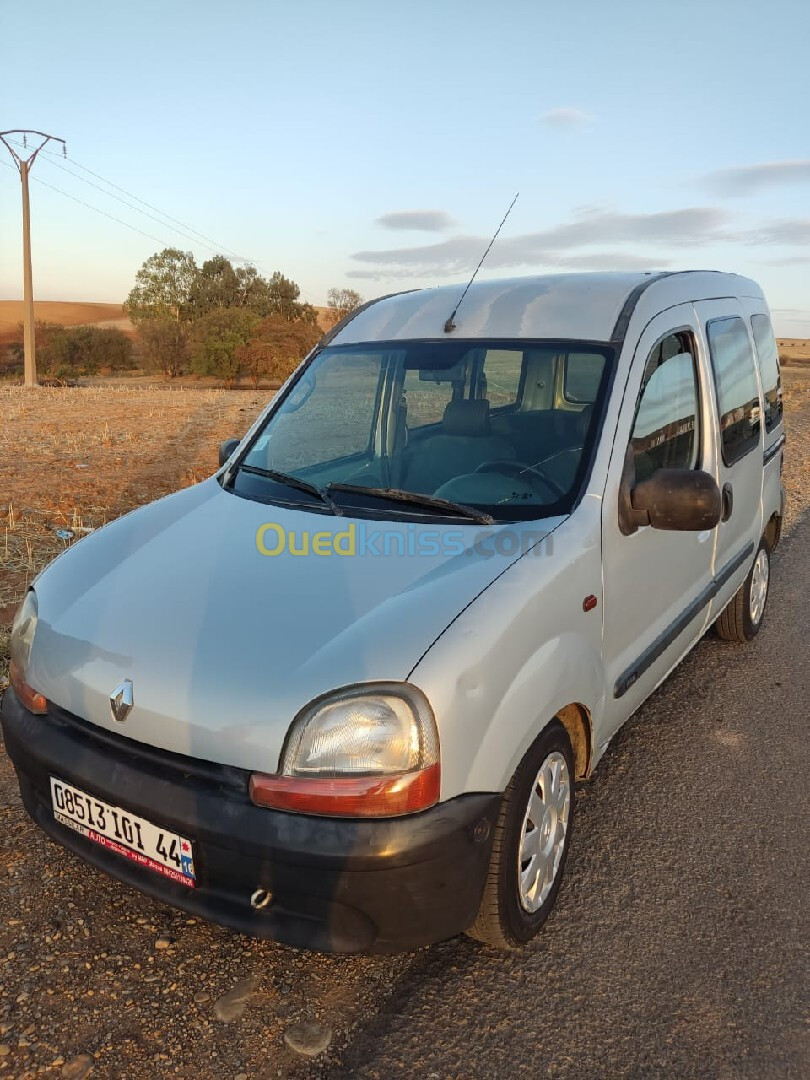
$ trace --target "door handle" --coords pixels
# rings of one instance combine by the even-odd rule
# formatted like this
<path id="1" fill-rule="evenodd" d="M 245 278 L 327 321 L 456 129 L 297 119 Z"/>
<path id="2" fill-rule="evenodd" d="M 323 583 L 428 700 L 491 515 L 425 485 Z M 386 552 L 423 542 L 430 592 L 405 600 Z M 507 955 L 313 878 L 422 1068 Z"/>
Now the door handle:
<path id="1" fill-rule="evenodd" d="M 733 489 L 731 483 L 724 483 L 722 490 L 722 507 L 721 520 L 724 522 L 730 518 L 733 510 Z"/>

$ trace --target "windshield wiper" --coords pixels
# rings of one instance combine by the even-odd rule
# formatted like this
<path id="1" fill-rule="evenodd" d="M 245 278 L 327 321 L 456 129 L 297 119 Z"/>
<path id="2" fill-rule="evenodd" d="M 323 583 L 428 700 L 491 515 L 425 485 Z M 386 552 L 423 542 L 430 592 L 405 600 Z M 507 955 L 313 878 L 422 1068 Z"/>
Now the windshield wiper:
<path id="1" fill-rule="evenodd" d="M 314 496 L 327 505 L 336 516 L 343 516 L 343 510 L 334 502 L 326 491 L 309 482 L 290 474 L 283 473 L 276 470 L 263 468 L 242 463 L 238 465 L 237 470 L 265 477 Z"/>
<path id="2" fill-rule="evenodd" d="M 396 502 L 408 503 L 451 513 L 483 524 L 490 525 L 495 523 L 495 519 L 490 515 L 476 510 L 471 507 L 441 498 L 394 488 L 376 488 L 337 482 L 327 484 L 327 492 L 338 491 L 372 496 Z"/>

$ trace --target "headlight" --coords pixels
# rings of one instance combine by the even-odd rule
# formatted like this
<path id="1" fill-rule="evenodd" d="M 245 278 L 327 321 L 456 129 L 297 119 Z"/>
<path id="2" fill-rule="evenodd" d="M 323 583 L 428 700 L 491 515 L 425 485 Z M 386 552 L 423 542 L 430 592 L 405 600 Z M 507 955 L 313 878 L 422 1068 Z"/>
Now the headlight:
<path id="1" fill-rule="evenodd" d="M 20 701 L 29 711 L 40 714 L 47 712 L 47 702 L 44 696 L 33 690 L 27 683 L 29 662 L 38 620 L 38 608 L 36 595 L 31 588 L 23 600 L 14 618 L 10 643 L 10 658 L 9 673 L 10 681 Z"/>
<path id="2" fill-rule="evenodd" d="M 279 776 L 256 774 L 251 778 L 251 796 L 258 804 L 302 812 L 351 816 L 392 816 L 427 808 L 438 800 L 440 783 L 438 734 L 433 714 L 425 695 L 411 684 L 379 684 L 354 687 L 321 700 L 308 707 L 293 723 L 281 756 Z"/>
<path id="3" fill-rule="evenodd" d="M 309 707 L 296 721 L 288 737 L 282 756 L 280 770 L 284 775 L 307 776 L 379 775 L 406 772 L 422 768 L 438 760 L 438 737 L 432 713 L 425 697 L 414 688 L 404 686 L 392 691 L 390 687 L 357 688 Z"/>

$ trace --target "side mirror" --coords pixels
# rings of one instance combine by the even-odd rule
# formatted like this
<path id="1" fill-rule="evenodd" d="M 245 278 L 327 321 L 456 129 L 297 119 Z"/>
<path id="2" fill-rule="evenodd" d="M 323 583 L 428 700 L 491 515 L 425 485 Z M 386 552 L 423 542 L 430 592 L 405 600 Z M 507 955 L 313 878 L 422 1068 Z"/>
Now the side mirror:
<path id="1" fill-rule="evenodd" d="M 240 440 L 236 438 L 231 438 L 222 442 L 219 447 L 219 466 L 222 467 L 231 456 L 236 448 L 239 444 Z"/>
<path id="2" fill-rule="evenodd" d="M 632 534 L 641 526 L 648 525 L 657 529 L 676 531 L 701 531 L 714 528 L 721 520 L 722 508 L 722 496 L 715 479 L 705 471 L 685 469 L 658 469 L 647 479 L 635 484 L 635 471 L 632 462 L 626 462 L 620 493 L 619 508 L 619 523 L 621 531 L 626 535 Z M 628 450 L 628 458 L 632 457 L 632 450 Z"/>

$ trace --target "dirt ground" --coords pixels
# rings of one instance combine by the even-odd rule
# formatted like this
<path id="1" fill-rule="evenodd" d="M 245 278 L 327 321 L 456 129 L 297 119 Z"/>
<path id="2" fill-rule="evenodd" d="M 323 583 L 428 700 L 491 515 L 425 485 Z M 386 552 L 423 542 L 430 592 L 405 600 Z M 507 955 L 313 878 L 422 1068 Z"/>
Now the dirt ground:
<path id="1" fill-rule="evenodd" d="M 117 328 L 128 334 L 134 334 L 134 328 L 124 312 L 121 304 L 83 302 L 35 301 L 34 310 L 36 320 L 70 326 L 92 324 L 108 328 Z M 3 300 L 0 303 L 0 342 L 17 339 L 19 333 L 19 325 L 23 319 L 23 301 Z"/>
<path id="2" fill-rule="evenodd" d="M 783 364 L 801 364 L 810 362 L 810 339 L 778 339 L 777 343 L 781 361 Z"/>
<path id="3" fill-rule="evenodd" d="M 337 1064 L 354 1031 L 369 1020 L 420 961 L 420 953 L 391 958 L 316 956 L 249 939 L 170 910 L 98 873 L 45 839 L 23 813 L 11 765 L 0 753 L 0 1077 L 87 1076 L 135 1080 L 166 1076 L 244 1078 L 308 1075 Z M 175 389 L 160 387 L 27 390 L 0 386 L 0 694 L 6 674 L 8 631 L 14 607 L 34 574 L 73 539 L 58 537 L 55 528 L 70 530 L 75 538 L 129 509 L 210 474 L 216 466 L 218 442 L 246 430 L 265 402 L 265 396 L 236 391 Z M 788 449 L 784 476 L 789 493 L 787 530 L 810 504 L 810 370 L 787 368 L 784 377 Z M 302 1021 L 320 1024 L 332 1031 L 331 1046 L 313 1065 L 286 1045 L 283 1034 Z M 236 988 L 238 1018 L 223 1020 L 222 997 Z"/>

